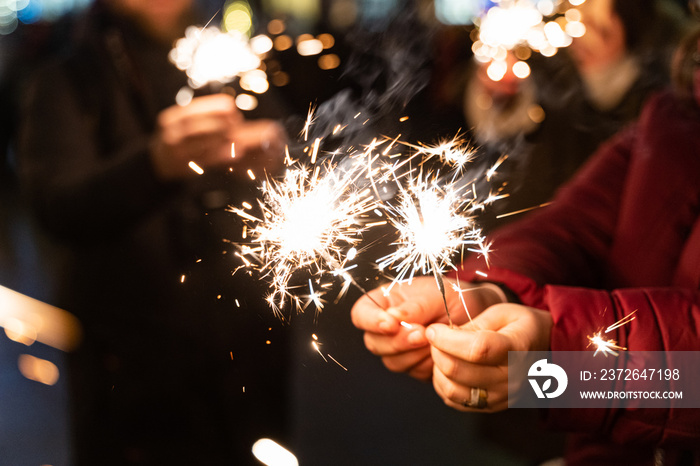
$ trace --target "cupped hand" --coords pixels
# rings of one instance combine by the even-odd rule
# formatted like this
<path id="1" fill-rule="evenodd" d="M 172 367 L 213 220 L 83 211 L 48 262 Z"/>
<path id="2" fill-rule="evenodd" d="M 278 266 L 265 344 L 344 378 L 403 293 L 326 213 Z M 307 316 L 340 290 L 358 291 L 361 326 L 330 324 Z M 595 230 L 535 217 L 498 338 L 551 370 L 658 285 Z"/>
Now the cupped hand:
<path id="1" fill-rule="evenodd" d="M 394 285 L 386 294 L 382 289 L 375 289 L 359 299 L 353 307 L 351 313 L 353 324 L 364 332 L 364 342 L 369 351 L 378 356 L 389 370 L 396 372 L 404 372 L 420 380 L 429 380 L 433 373 L 433 363 L 428 342 L 425 335 L 426 326 L 437 323 L 448 324 L 448 318 L 443 300 L 434 276 L 416 277 L 412 282 Z M 464 284 L 458 288 L 456 282 L 445 278 L 445 299 L 453 323 L 459 325 L 468 321 L 467 308 L 472 317 L 491 305 L 502 301 L 502 296 L 494 291 L 491 285 Z"/>
<path id="2" fill-rule="evenodd" d="M 461 411 L 471 411 L 475 408 L 466 406 L 471 398 L 472 387 L 488 391 L 487 406 L 479 411 L 491 412 L 500 411 L 508 408 L 508 395 L 517 393 L 524 382 L 524 377 L 512 373 L 510 381 L 508 371 L 508 351 L 548 351 L 552 324 L 552 318 L 548 312 L 513 303 L 505 303 L 491 306 L 467 324 L 460 327 L 450 328 L 443 324 L 432 324 L 426 331 L 426 337 L 431 345 L 431 356 L 434 363 L 433 370 L 433 384 L 437 393 L 447 405 Z"/>
<path id="3" fill-rule="evenodd" d="M 151 145 L 151 160 L 157 175 L 162 179 L 169 180 L 186 178 L 194 175 L 188 164 L 193 162 L 203 169 L 213 168 L 217 169 L 234 166 L 245 169 L 258 170 L 262 169 L 275 170 L 282 165 L 284 156 L 284 147 L 287 141 L 286 132 L 279 124 L 271 120 L 259 120 L 247 121 L 236 107 L 234 98 L 228 94 L 216 94 L 193 98 L 187 105 L 174 105 L 163 110 L 159 115 L 157 121 L 157 130 Z"/>

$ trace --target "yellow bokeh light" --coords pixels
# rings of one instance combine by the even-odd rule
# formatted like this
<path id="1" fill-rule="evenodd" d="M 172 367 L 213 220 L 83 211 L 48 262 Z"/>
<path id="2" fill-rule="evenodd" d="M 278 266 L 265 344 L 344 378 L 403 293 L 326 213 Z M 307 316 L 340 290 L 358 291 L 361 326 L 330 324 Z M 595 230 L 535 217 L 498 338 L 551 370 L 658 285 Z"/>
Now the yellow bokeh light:
<path id="1" fill-rule="evenodd" d="M 18 359 L 18 367 L 22 375 L 28 379 L 47 385 L 53 385 L 59 380 L 59 371 L 57 366 L 52 362 L 29 355 L 25 354 L 21 354 Z"/>
<path id="2" fill-rule="evenodd" d="M 316 37 L 322 44 L 324 49 L 328 49 L 333 47 L 335 44 L 335 39 L 331 34 L 325 33 L 324 34 L 320 34 Z"/>
<path id="3" fill-rule="evenodd" d="M 32 325 L 22 320 L 15 318 L 6 318 L 3 324 L 6 335 L 10 340 L 30 346 L 36 341 L 37 335 L 36 328 Z"/>
<path id="4" fill-rule="evenodd" d="M 268 23 L 267 28 L 267 29 L 270 34 L 277 35 L 281 34 L 285 31 L 286 27 L 283 21 L 279 19 L 273 19 Z"/>
<path id="5" fill-rule="evenodd" d="M 565 16 L 566 20 L 571 21 L 581 21 L 582 17 L 580 10 L 579 10 L 575 8 L 570 8 L 572 9 L 568 9 L 565 13 Z"/>
<path id="6" fill-rule="evenodd" d="M 320 56 L 318 60 L 318 67 L 324 70 L 328 70 L 337 68 L 340 64 L 340 59 L 338 55 L 334 54 L 327 54 Z"/>
<path id="7" fill-rule="evenodd" d="M 279 51 L 284 51 L 289 49 L 293 45 L 293 41 L 290 36 L 286 35 L 282 35 L 274 38 L 274 48 Z"/>
<path id="8" fill-rule="evenodd" d="M 300 55 L 305 56 L 310 56 L 319 54 L 323 51 L 323 47 L 322 43 L 318 40 L 313 38 L 307 40 L 299 41 L 297 45 L 297 51 Z"/>
<path id="9" fill-rule="evenodd" d="M 243 93 L 236 96 L 235 101 L 236 105 L 240 110 L 247 111 L 254 110 L 258 105 L 258 100 L 253 95 Z"/>
<path id="10" fill-rule="evenodd" d="M 568 35 L 574 38 L 582 37 L 585 34 L 586 30 L 584 23 L 577 21 L 570 21 L 566 26 L 565 30 Z"/>
<path id="11" fill-rule="evenodd" d="M 489 78 L 493 81 L 500 81 L 505 75 L 507 71 L 507 64 L 502 61 L 493 61 L 487 68 L 487 74 Z"/>
<path id="12" fill-rule="evenodd" d="M 244 34 L 248 34 L 252 25 L 252 21 L 249 15 L 248 15 L 243 11 L 237 10 L 232 12 L 227 15 L 224 24 L 227 31 L 237 30 Z"/>

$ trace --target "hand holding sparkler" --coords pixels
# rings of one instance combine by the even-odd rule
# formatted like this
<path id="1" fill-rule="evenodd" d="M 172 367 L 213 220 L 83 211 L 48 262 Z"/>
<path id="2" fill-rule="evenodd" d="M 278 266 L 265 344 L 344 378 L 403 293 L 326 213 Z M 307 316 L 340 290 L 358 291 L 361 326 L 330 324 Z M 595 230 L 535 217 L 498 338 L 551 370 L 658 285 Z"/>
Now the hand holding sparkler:
<path id="1" fill-rule="evenodd" d="M 476 409 L 491 412 L 507 409 L 509 389 L 517 391 L 527 378 L 508 373 L 508 351 L 548 351 L 553 320 L 548 312 L 513 303 L 504 303 L 489 307 L 461 328 L 450 328 L 443 324 L 431 325 L 426 331 L 426 337 L 431 346 L 430 356 L 433 364 L 432 379 L 435 390 L 447 405 L 461 411 L 469 411 L 475 409 L 471 403 L 474 388 L 484 394 L 486 405 Z"/>
<path id="2" fill-rule="evenodd" d="M 430 356 L 430 349 L 425 334 L 425 328 L 433 323 L 448 323 L 440 290 L 436 287 L 434 276 L 415 277 L 411 283 L 398 283 L 386 294 L 381 288 L 370 291 L 368 296 L 361 297 L 352 307 L 352 318 L 354 325 L 365 332 L 365 344 L 372 353 L 381 357 L 383 362 L 388 369 L 395 372 L 404 372 L 420 380 L 429 380 L 432 375 L 432 360 Z M 502 302 L 502 296 L 489 284 L 457 287 L 455 282 L 445 278 L 445 301 L 450 309 L 453 322 L 458 325 L 466 324 L 470 319 L 469 315 L 475 315 L 494 304 Z M 381 310 L 369 297 L 381 305 Z"/>
<path id="3" fill-rule="evenodd" d="M 195 174 L 195 167 L 200 170 L 208 168 L 229 166 L 248 156 L 259 156 L 260 160 L 269 162 L 276 155 L 277 166 L 281 165 L 286 138 L 284 130 L 276 123 L 270 120 L 246 121 L 235 105 L 233 98 L 225 93 L 194 98 L 188 105 L 174 105 L 163 110 L 158 117 L 158 130 L 152 144 L 151 158 L 155 171 L 160 178 L 169 180 L 186 178 Z"/>

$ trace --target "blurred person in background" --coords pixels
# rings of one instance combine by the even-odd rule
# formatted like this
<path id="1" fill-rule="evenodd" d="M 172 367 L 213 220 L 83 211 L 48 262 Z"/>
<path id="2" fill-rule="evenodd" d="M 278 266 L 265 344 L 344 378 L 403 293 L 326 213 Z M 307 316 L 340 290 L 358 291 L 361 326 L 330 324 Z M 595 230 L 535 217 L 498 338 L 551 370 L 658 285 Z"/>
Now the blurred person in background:
<path id="1" fill-rule="evenodd" d="M 588 0 L 578 7 L 586 30 L 583 36 L 575 38 L 570 46 L 559 50 L 553 57 L 545 57 L 534 51 L 528 61 L 532 72 L 525 78 L 517 78 L 510 67 L 502 79 L 494 81 L 486 73 L 487 64 L 474 64 L 464 96 L 464 108 L 467 124 L 473 129 L 474 143 L 481 148 L 489 165 L 505 154 L 508 158 L 492 182 L 497 186 L 506 181 L 509 197 L 494 205 L 490 215 L 484 217 L 482 225 L 490 231 L 517 217 L 492 218 L 497 214 L 504 214 L 536 207 L 551 200 L 558 187 L 572 176 L 601 143 L 638 116 L 643 104 L 650 94 L 668 85 L 671 57 L 676 45 L 687 29 L 688 16 L 676 1 L 668 0 Z M 509 52 L 509 65 L 518 60 L 513 53 Z"/>
<path id="2" fill-rule="evenodd" d="M 69 357 L 71 397 L 77 465 L 252 464 L 251 445 L 260 436 L 279 438 L 284 432 L 285 337 L 263 300 L 258 284 L 244 275 L 231 276 L 230 246 L 222 240 L 236 240 L 241 229 L 233 215 L 224 211 L 231 202 L 256 194 L 246 170 L 274 172 L 282 166 L 286 132 L 275 119 L 245 119 L 230 94 L 199 95 L 186 105 L 175 105 L 175 96 L 188 80 L 167 58 L 174 40 L 183 36 L 186 25 L 206 23 L 193 0 L 97 0 L 77 24 L 70 50 L 39 68 L 22 103 L 18 150 L 20 181 L 40 224 L 67 256 L 52 303 L 76 314 L 86 333 L 81 347 Z M 192 160 L 206 172 L 200 176 L 187 166 Z M 281 104 L 271 118 L 284 117 Z"/>

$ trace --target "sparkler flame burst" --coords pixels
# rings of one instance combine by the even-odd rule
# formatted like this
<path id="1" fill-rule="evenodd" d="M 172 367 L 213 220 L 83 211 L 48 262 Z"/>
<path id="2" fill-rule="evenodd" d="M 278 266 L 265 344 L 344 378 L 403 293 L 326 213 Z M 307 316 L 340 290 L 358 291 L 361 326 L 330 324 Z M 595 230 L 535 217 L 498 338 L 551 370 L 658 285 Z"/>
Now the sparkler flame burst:
<path id="1" fill-rule="evenodd" d="M 344 276 L 346 263 L 356 255 L 354 247 L 361 239 L 361 234 L 365 229 L 363 218 L 378 205 L 368 189 L 360 189 L 355 185 L 361 172 L 358 165 L 340 167 L 332 162 L 325 162 L 312 169 L 302 166 L 288 169 L 282 180 L 267 179 L 261 186 L 262 196 L 258 203 L 262 214 L 261 218 L 254 217 L 241 209 L 234 208 L 230 210 L 255 223 L 247 233 L 255 247 L 246 247 L 243 251 L 244 255 L 253 256 L 260 265 L 260 272 L 271 280 L 272 292 L 268 299 L 275 309 L 283 310 L 287 298 L 300 305 L 289 290 L 291 277 L 298 269 L 315 268 L 318 275 L 327 272 Z M 309 279 L 310 300 L 320 308 L 320 295 L 314 291 Z"/>
<path id="2" fill-rule="evenodd" d="M 489 250 L 475 221 L 476 212 L 500 197 L 491 195 L 484 201 L 478 201 L 473 183 L 464 181 L 463 168 L 473 157 L 473 151 L 459 136 L 434 146 L 405 144 L 396 138 L 376 138 L 368 144 L 324 154 L 320 151 L 321 138 L 314 138 L 303 151 L 309 159 L 309 165 L 293 159 L 287 149 L 287 170 L 282 178 L 267 177 L 260 187 L 261 195 L 257 202 L 258 215 L 250 204 L 229 209 L 244 219 L 247 243 L 241 246 L 239 256 L 245 263 L 244 267 L 255 270 L 270 283 L 271 291 L 265 299 L 275 312 L 284 319 L 288 301 L 299 313 L 313 303 L 318 310 L 323 309 L 322 290 L 331 284 L 321 282 L 324 275 L 343 278 L 343 286 L 338 296 L 342 296 L 352 284 L 365 292 L 348 271 L 358 266 L 353 261 L 360 255 L 363 233 L 370 228 L 385 225 L 393 226 L 399 235 L 391 244 L 394 250 L 376 261 L 379 269 L 393 271 L 394 275 L 386 293 L 397 283 L 412 280 L 415 274 L 433 274 L 444 299 L 445 292 L 441 274 L 449 268 L 454 269 L 454 255 L 467 249 L 486 255 Z M 294 283 L 293 276 L 302 269 L 316 278 L 308 280 L 308 286 Z M 311 109 L 302 134 L 307 141 L 309 127 L 315 119 Z M 434 158 L 439 159 L 436 170 L 429 168 L 427 162 Z M 298 296 L 294 290 L 308 289 L 308 296 Z M 396 193 L 396 203 L 389 200 Z M 418 172 L 412 165 L 421 166 Z"/>
<path id="3" fill-rule="evenodd" d="M 451 184 L 442 187 L 436 179 L 419 179 L 411 182 L 407 189 L 401 190 L 398 205 L 387 205 L 390 222 L 398 231 L 398 238 L 393 244 L 398 248 L 378 261 L 380 269 L 389 268 L 397 272 L 396 278 L 386 290 L 387 294 L 395 283 L 406 280 L 411 280 L 416 272 L 442 274 L 446 268 L 455 268 L 452 260 L 455 252 L 468 245 L 476 245 L 484 250 L 484 240 L 480 230 L 476 225 L 473 214 L 473 198 L 464 193 L 459 187 Z"/>
<path id="4" fill-rule="evenodd" d="M 606 338 L 602 336 L 602 332 L 599 332 L 591 336 L 588 336 L 590 343 L 595 346 L 596 349 L 594 355 L 595 356 L 600 353 L 607 357 L 610 354 L 617 356 L 619 355 L 618 351 L 624 351 L 628 349 L 625 347 L 619 346 L 615 340 L 606 339 Z"/>

